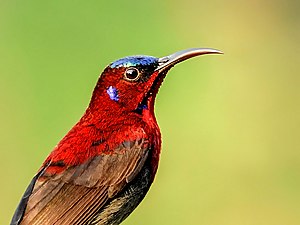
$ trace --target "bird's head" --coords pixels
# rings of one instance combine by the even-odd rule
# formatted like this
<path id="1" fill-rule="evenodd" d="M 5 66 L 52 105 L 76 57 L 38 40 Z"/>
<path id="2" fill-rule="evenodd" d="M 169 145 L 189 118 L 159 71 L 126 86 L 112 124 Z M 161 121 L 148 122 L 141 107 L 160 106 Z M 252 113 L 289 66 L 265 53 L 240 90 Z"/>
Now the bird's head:
<path id="1" fill-rule="evenodd" d="M 223 53 L 215 49 L 201 48 L 194 48 L 177 52 L 168 56 L 160 58 L 149 56 L 131 56 L 119 59 L 107 66 L 101 75 L 94 91 L 90 107 L 92 106 L 99 109 L 112 110 L 122 110 L 122 112 L 136 112 L 141 114 L 145 110 L 153 110 L 155 98 L 159 88 L 169 69 L 178 63 L 195 56 L 207 54 L 219 54 Z"/>

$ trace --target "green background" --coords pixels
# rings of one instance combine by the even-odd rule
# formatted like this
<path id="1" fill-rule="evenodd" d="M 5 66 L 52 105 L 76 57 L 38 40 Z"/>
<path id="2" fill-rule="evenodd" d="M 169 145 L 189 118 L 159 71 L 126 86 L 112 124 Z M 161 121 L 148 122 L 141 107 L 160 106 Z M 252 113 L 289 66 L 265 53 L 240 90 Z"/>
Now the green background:
<path id="1" fill-rule="evenodd" d="M 300 93 L 299 89 L 300 73 L 300 1 L 295 0 L 251 1 L 221 0 L 201 1 L 197 0 L 175 1 L 17 1 L 0 0 L 0 125 L 0 141 L 1 145 L 0 160 L 1 177 L 0 198 L 0 224 L 8 224 L 20 198 L 32 177 L 50 151 L 85 111 L 99 74 L 106 65 L 118 58 L 129 55 L 143 54 L 161 57 L 189 47 L 213 47 L 226 52 L 222 56 L 212 55 L 195 58 L 176 66 L 168 75 L 159 93 L 156 103 L 156 114 L 163 136 L 163 146 L 159 170 L 154 183 L 143 202 L 123 224 L 163 225 L 242 225 L 300 225 Z"/>

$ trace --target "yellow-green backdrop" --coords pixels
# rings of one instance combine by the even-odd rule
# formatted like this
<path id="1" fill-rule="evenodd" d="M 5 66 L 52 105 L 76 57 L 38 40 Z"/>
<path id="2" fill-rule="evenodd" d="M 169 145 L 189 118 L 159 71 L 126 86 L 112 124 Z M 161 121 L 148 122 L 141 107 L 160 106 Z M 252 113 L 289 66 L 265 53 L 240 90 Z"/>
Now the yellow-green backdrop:
<path id="1" fill-rule="evenodd" d="M 123 224 L 163 225 L 300 225 L 300 90 L 300 2 L 295 0 L 251 1 L 223 0 L 201 1 L 197 0 L 177 1 L 172 0 L 162 1 L 31 1 L 0 0 L 0 141 L 1 145 L 0 160 L 1 177 L 0 196 L 0 224 L 8 224 L 21 196 L 32 177 L 50 151 L 84 112 L 99 74 L 108 63 L 126 55 L 141 54 L 163 56 L 189 47 L 213 47 L 224 51 L 226 55 L 220 56 L 213 55 L 195 58 L 177 66 L 169 73 L 159 93 L 156 105 L 156 114 L 163 136 L 163 146 L 160 164 L 156 179 L 145 199 Z"/>

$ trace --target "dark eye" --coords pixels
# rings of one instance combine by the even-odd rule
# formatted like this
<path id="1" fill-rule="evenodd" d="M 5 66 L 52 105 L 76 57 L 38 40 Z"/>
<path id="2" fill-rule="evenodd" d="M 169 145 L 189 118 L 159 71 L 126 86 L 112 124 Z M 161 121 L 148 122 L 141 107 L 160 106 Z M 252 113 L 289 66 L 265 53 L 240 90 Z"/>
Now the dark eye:
<path id="1" fill-rule="evenodd" d="M 124 74 L 124 78 L 129 81 L 136 81 L 139 77 L 140 73 L 139 73 L 138 69 L 134 68 L 135 67 L 131 67 L 127 69 Z"/>

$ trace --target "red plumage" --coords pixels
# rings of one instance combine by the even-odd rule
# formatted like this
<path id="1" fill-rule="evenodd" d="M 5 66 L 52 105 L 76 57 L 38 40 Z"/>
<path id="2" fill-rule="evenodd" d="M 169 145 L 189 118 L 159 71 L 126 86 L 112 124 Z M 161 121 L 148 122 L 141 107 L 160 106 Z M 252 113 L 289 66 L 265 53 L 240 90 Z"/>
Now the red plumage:
<path id="1" fill-rule="evenodd" d="M 156 58 L 148 56 L 141 56 L 127 57 L 116 61 L 108 66 L 101 75 L 94 90 L 91 101 L 84 115 L 79 121 L 58 144 L 46 159 L 26 190 L 10 224 L 97 224 L 101 225 L 108 224 L 119 224 L 131 213 L 144 197 L 154 179 L 158 164 L 161 146 L 161 134 L 154 115 L 154 101 L 159 88 L 169 69 L 177 63 L 186 59 L 197 55 L 221 52 L 211 49 L 188 49 L 163 58 Z"/>

